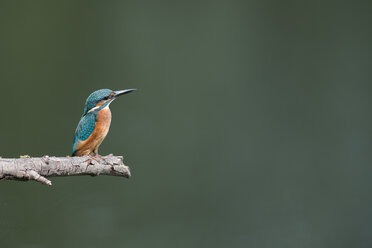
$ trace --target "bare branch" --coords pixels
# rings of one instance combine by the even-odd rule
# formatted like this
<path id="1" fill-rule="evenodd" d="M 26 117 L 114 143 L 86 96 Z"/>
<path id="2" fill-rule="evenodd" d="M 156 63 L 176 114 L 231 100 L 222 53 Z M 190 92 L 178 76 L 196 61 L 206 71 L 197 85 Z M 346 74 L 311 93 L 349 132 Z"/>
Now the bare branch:
<path id="1" fill-rule="evenodd" d="M 46 178 L 48 177 L 65 176 L 74 176 L 87 175 L 96 176 L 101 175 L 122 176 L 128 178 L 130 177 L 130 170 L 123 162 L 123 158 L 120 156 L 114 156 L 111 154 L 103 158 L 104 160 L 99 159 L 95 160 L 87 156 L 81 157 L 52 157 L 46 156 L 39 158 L 34 158 L 24 157 L 13 159 L 0 159 L 0 180 L 6 180 L 6 179 L 27 181 L 28 180 L 35 180 L 48 185 L 52 185 L 51 181 Z"/>

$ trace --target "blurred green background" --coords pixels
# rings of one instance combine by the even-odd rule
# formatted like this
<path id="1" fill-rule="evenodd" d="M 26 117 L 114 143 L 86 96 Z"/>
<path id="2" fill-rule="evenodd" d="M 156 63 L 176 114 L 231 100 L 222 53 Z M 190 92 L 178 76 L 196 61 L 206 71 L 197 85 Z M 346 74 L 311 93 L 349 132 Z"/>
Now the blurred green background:
<path id="1" fill-rule="evenodd" d="M 24 154 L 64 156 L 70 154 L 74 131 L 81 115 L 86 97 L 95 90 L 102 88 L 119 89 L 138 88 L 137 92 L 124 96 L 111 105 L 113 120 L 110 132 L 100 149 L 101 154 L 123 155 L 133 174 L 130 180 L 114 177 L 82 177 L 52 178 L 54 184 L 51 188 L 39 183 L 5 181 L 0 183 L 0 247 L 286 247 L 372 247 L 372 181 L 371 50 L 371 3 L 367 1 L 176 1 L 0 1 L 0 85 L 1 93 L 0 156 L 17 157 Z"/>

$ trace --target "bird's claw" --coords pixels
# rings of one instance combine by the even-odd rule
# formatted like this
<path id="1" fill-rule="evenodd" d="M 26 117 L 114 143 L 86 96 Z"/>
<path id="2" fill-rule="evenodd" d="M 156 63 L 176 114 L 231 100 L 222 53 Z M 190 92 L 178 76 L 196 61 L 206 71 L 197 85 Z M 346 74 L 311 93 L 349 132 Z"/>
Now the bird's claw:
<path id="1" fill-rule="evenodd" d="M 105 165 L 109 164 L 105 159 L 104 157 L 98 154 L 95 154 L 96 157 L 100 159 L 100 160 L 104 162 L 104 164 L 107 164 Z"/>
<path id="2" fill-rule="evenodd" d="M 89 164 L 93 164 L 93 161 L 91 160 L 93 160 L 98 163 L 99 163 L 98 159 L 96 157 L 89 154 L 88 156 L 90 159 L 89 160 Z"/>

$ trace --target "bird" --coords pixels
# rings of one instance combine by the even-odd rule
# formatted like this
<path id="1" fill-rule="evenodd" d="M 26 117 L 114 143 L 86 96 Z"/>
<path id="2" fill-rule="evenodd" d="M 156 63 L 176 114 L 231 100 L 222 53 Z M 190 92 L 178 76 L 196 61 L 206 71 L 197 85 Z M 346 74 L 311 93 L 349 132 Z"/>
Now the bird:
<path id="1" fill-rule="evenodd" d="M 88 156 L 97 161 L 97 157 L 104 160 L 103 157 L 98 154 L 98 149 L 108 133 L 111 122 L 111 112 L 109 106 L 116 98 L 125 94 L 135 91 L 137 89 L 128 89 L 116 91 L 108 89 L 102 89 L 92 92 L 86 100 L 84 110 L 75 132 L 72 149 L 72 156 Z"/>

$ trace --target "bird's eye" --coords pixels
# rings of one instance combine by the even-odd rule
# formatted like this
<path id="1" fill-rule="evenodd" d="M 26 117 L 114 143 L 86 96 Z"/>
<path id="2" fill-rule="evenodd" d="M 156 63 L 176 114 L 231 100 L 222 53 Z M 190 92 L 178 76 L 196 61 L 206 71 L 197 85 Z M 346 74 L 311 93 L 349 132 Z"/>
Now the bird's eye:
<path id="1" fill-rule="evenodd" d="M 103 98 L 104 100 L 108 100 L 109 98 L 109 96 Z"/>

